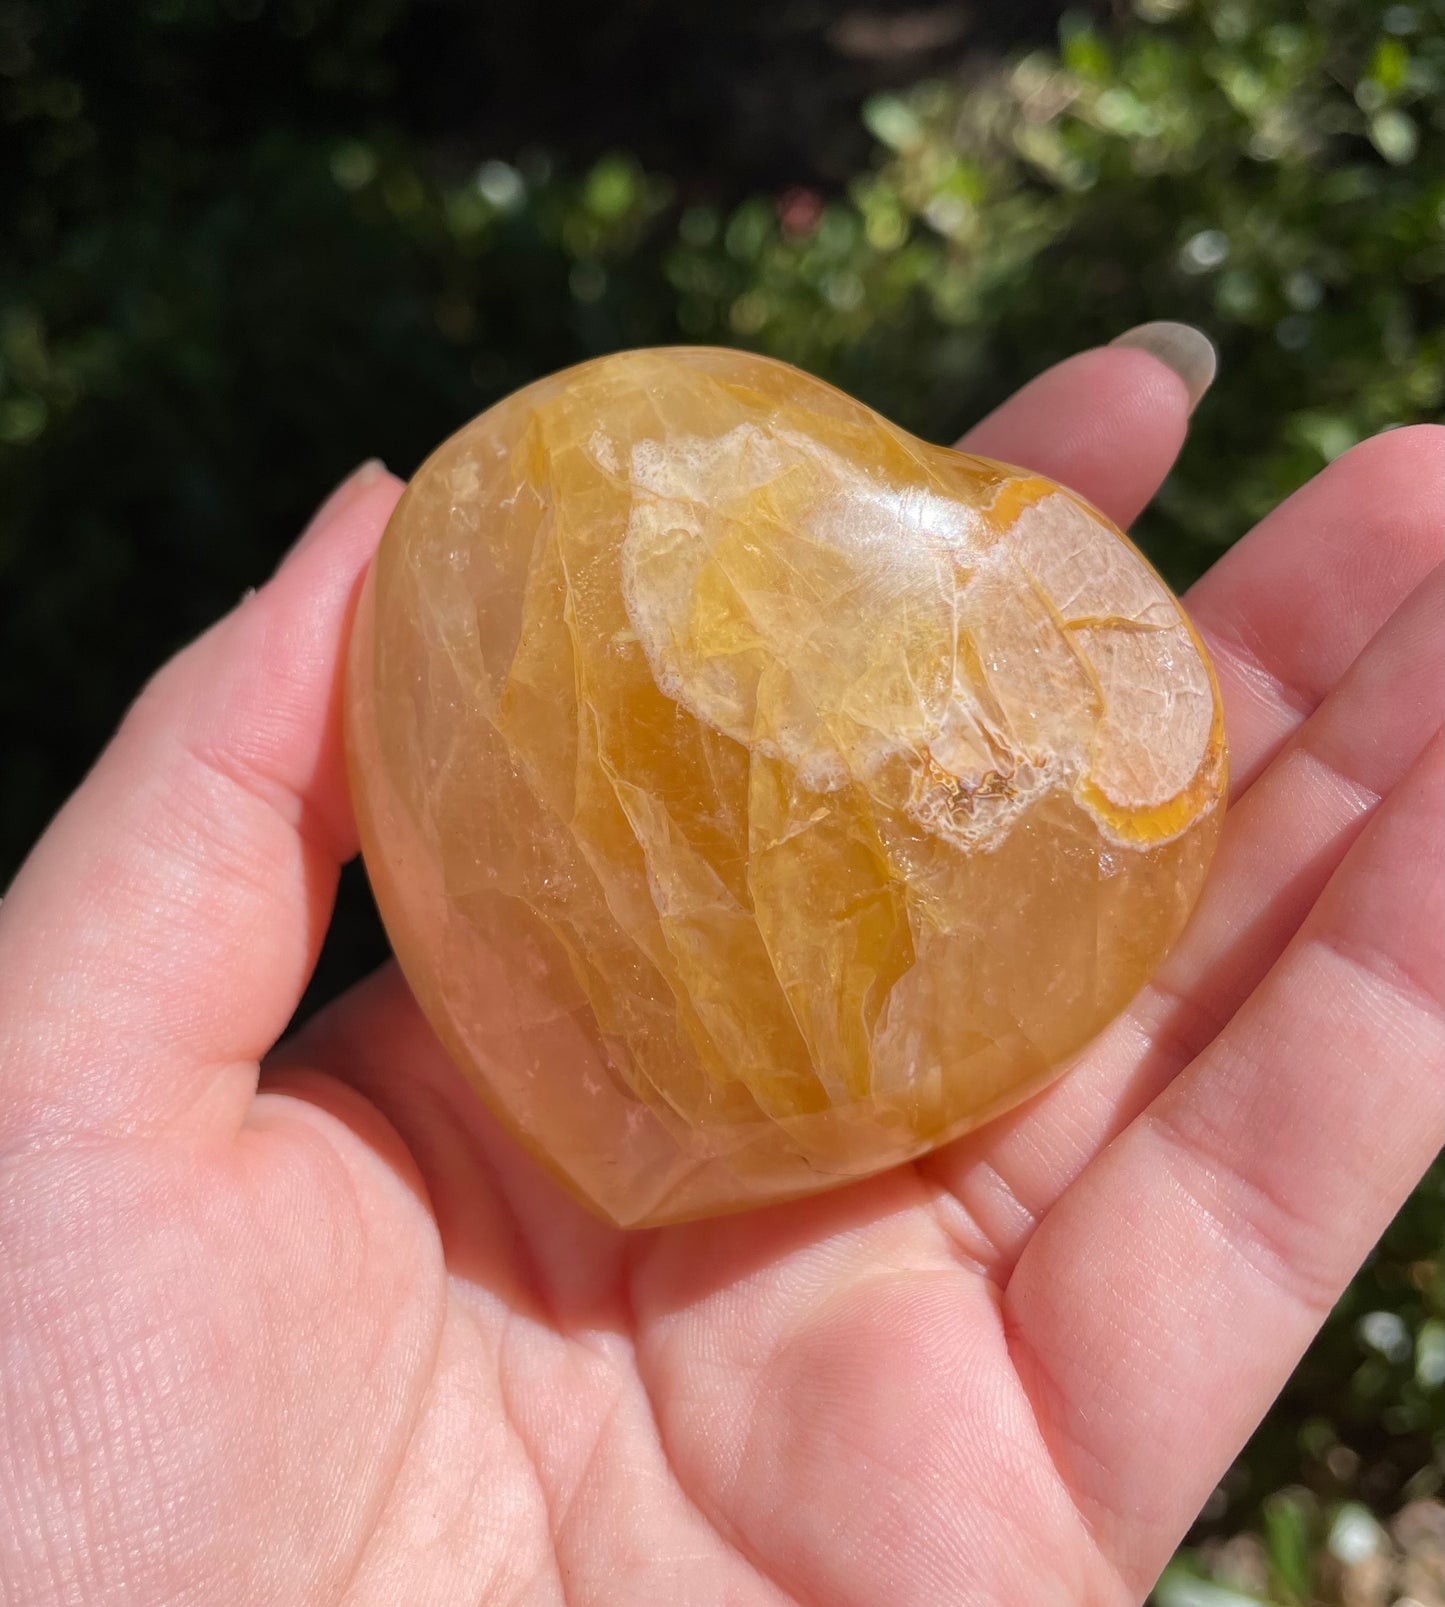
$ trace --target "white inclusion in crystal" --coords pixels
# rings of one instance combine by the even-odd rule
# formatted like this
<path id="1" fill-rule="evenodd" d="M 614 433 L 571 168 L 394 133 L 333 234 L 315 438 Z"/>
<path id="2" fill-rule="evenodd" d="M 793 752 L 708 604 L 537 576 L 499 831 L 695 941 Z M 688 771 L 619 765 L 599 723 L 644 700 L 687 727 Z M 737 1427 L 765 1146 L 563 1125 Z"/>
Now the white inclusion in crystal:
<path id="1" fill-rule="evenodd" d="M 716 437 L 680 437 L 670 442 L 646 440 L 635 443 L 631 455 L 631 473 L 634 484 L 661 498 L 712 505 L 754 491 L 782 467 L 782 455 L 758 426 L 743 423 Z"/>
<path id="2" fill-rule="evenodd" d="M 449 471 L 448 485 L 451 505 L 454 511 L 458 506 L 471 503 L 477 496 L 480 484 L 480 475 L 475 461 L 469 457 L 454 464 Z"/>
<path id="3" fill-rule="evenodd" d="M 961 847 L 993 846 L 1041 795 L 1074 787 L 1084 773 L 1118 806 L 1156 806 L 1189 783 L 1207 748 L 1214 710 L 1208 676 L 1168 591 L 1129 548 L 1077 501 L 1060 491 L 1025 509 L 1000 541 L 980 512 L 924 483 L 901 485 L 867 472 L 807 436 L 744 422 L 719 435 L 636 442 L 630 464 L 635 492 L 621 555 L 623 602 L 659 687 L 699 719 L 749 748 L 792 765 L 805 789 L 827 794 L 855 781 L 932 833 Z M 776 532 L 759 531 L 802 565 L 798 596 L 762 583 L 737 599 L 736 647 L 714 650 L 696 640 L 696 594 L 709 560 L 751 520 L 782 521 Z M 952 690 L 917 688 L 909 653 L 931 641 L 944 652 L 955 642 Z M 958 656 L 966 634 L 1003 707 L 987 713 Z M 759 727 L 761 677 L 767 677 L 767 726 Z M 1093 708 L 1081 662 L 1103 705 Z"/>
<path id="4" fill-rule="evenodd" d="M 601 430 L 595 430 L 589 438 L 587 445 L 589 453 L 602 469 L 610 475 L 615 475 L 619 472 L 620 464 L 614 444 Z"/>
<path id="5" fill-rule="evenodd" d="M 898 758 L 907 772 L 919 771 L 921 749 L 944 738 L 957 698 L 920 700 L 905 728 L 895 724 L 905 707 L 884 697 L 885 725 L 870 718 L 872 676 L 902 686 L 911 679 L 907 664 L 888 661 L 922 625 L 946 641 L 957 628 L 957 599 L 978 566 L 959 557 L 981 552 L 986 523 L 974 509 L 925 485 L 898 485 L 879 480 L 805 435 L 742 423 L 718 436 L 637 442 L 630 457 L 635 494 L 621 557 L 623 595 L 628 615 L 660 688 L 704 722 L 754 750 L 790 763 L 804 789 L 832 793 L 852 782 L 896 792 Z M 857 661 L 859 619 L 849 609 L 834 617 L 821 608 L 794 664 L 793 707 L 784 713 L 774 686 L 773 729 L 757 730 L 757 654 L 698 653 L 691 644 L 695 592 L 704 566 L 718 545 L 751 513 L 749 498 L 798 470 L 824 492 L 803 498 L 790 534 L 837 556 L 838 603 L 854 598 L 875 620 L 881 652 L 868 667 Z M 944 786 L 935 762 L 893 801 L 929 829 L 959 841 L 994 839 L 1032 798 L 1058 782 L 1053 765 L 1020 763 L 1006 792 L 992 792 L 986 775 L 997 761 L 986 742 L 976 744 L 978 763 Z M 786 664 L 798 649 L 797 610 L 789 599 L 761 589 L 745 599 L 748 626 L 769 659 Z"/>

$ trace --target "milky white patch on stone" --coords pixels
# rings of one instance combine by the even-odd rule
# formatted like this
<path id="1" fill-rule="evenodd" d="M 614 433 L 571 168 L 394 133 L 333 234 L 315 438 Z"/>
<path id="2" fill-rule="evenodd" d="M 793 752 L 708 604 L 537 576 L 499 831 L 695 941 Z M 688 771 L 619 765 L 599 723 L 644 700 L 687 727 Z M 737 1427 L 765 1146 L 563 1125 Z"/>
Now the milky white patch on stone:
<path id="1" fill-rule="evenodd" d="M 804 787 L 827 793 L 854 781 L 958 847 L 987 847 L 1043 792 L 1076 789 L 1085 775 L 1116 805 L 1132 809 L 1166 802 L 1193 779 L 1209 738 L 1213 699 L 1206 675 L 1169 594 L 1133 553 L 1068 495 L 1055 493 L 1025 511 L 1001 542 L 969 506 L 924 488 L 882 484 L 809 438 L 741 424 L 719 436 L 637 442 L 630 457 L 634 494 L 621 555 L 623 594 L 630 621 L 660 689 L 697 717 L 739 743 L 791 763 Z M 807 569 L 812 584 L 829 589 L 808 600 L 808 587 L 751 585 L 728 568 L 726 554 L 753 540 L 775 559 Z M 698 598 L 705 571 L 736 587 L 720 643 L 699 643 Z M 853 598 L 866 598 L 869 616 L 861 633 Z M 897 797 L 899 769 L 910 779 Z"/>
<path id="2" fill-rule="evenodd" d="M 1205 757 L 1213 727 L 1213 695 L 1206 669 L 1176 604 L 1162 582 L 1132 551 L 1067 494 L 1057 492 L 1022 512 L 1006 536 L 1007 547 L 1049 598 L 1096 678 L 1101 702 L 1091 744 L 1088 778 L 1111 803 L 1129 810 L 1154 808 L 1169 801 L 1191 784 Z"/>
<path id="3" fill-rule="evenodd" d="M 1020 564 L 1036 578 L 1063 620 L 1070 622 L 1112 619 L 1135 625 L 1167 628 L 1179 626 L 1178 608 L 1162 582 L 1133 551 L 1073 498 L 1059 491 L 1024 509 L 1006 534 L 1005 542 Z"/>
<path id="4" fill-rule="evenodd" d="M 614 475 L 619 472 L 620 462 L 613 442 L 600 430 L 595 430 L 588 440 L 588 451 L 595 461 L 608 473 Z"/>
<path id="5" fill-rule="evenodd" d="M 1193 781 L 1204 758 L 1213 728 L 1213 695 L 1206 670 L 1186 630 L 1182 628 L 1147 633 L 1104 628 L 1079 631 L 1103 692 L 1103 712 L 1095 736 L 1089 779 L 1112 803 L 1131 810 L 1155 808 L 1180 794 Z"/>
<path id="6" fill-rule="evenodd" d="M 472 503 L 477 496 L 480 484 L 480 473 L 477 465 L 472 459 L 464 459 L 451 466 L 448 475 L 448 487 L 451 505 L 454 509 L 460 504 Z"/>

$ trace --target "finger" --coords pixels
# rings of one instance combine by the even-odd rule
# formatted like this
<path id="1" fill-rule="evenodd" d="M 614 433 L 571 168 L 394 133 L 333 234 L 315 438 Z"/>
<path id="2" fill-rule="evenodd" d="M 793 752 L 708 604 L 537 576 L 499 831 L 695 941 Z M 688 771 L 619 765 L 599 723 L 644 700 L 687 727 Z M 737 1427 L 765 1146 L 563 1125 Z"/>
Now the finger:
<path id="1" fill-rule="evenodd" d="M 1140 1588 L 1153 1578 L 1216 1480 L 1256 1423 L 1352 1273 L 1411 1189 L 1440 1143 L 1442 923 L 1442 744 L 1438 736 L 1356 843 L 1287 952 L 1223 1034 L 1077 1181 L 1031 1239 L 1004 1296 L 1019 1363 L 1061 1471 L 1105 1550 Z"/>
<path id="2" fill-rule="evenodd" d="M 1212 358 L 1212 349 L 1202 335 L 1181 325 L 1170 325 L 1194 339 L 1174 361 L 1189 372 L 1188 380 L 1152 350 L 1120 343 L 1080 353 L 1038 376 L 971 430 L 958 444 L 963 450 L 1029 468 L 1069 486 L 1126 529 L 1156 492 L 1172 465 L 1184 441 L 1189 414 L 1208 380 L 1201 375 L 1199 347 Z"/>
<path id="3" fill-rule="evenodd" d="M 1184 599 L 1210 649 L 1223 693 L 1235 796 L 1243 792 L 1414 587 L 1440 562 L 1445 545 L 1439 490 L 1445 466 L 1445 428 L 1425 425 L 1391 431 L 1363 443 L 1340 457 L 1220 559 Z"/>
<path id="4" fill-rule="evenodd" d="M 1209 1001 L 1204 1031 L 1209 1038 L 1241 1007 L 1300 926 L 1377 807 L 1403 781 L 1441 727 L 1440 689 L 1445 678 L 1445 573 L 1439 565 L 1415 589 L 1358 656 L 1326 698 L 1235 807 L 1231 815 L 1228 844 L 1190 929 L 1161 969 L 1139 1015 L 1147 1020 L 1175 1000 Z M 1191 1059 L 1208 1041 L 1203 1036 L 1185 1046 Z"/>
<path id="5" fill-rule="evenodd" d="M 1230 815 L 1201 902 L 1178 947 L 1124 1015 L 1101 1034 L 1068 1077 L 1009 1117 L 959 1141 L 920 1164 L 959 1209 L 958 1232 L 995 1277 L 1005 1278 L 1036 1224 L 1100 1149 L 1118 1134 L 1218 1032 L 1264 977 L 1305 917 L 1379 802 L 1399 784 L 1440 726 L 1439 688 L 1445 675 L 1441 571 L 1421 583 Z"/>
<path id="6" fill-rule="evenodd" d="M 298 547 L 268 583 L 162 669 L 139 698 L 92 772 L 34 849 L 0 910 L 0 1138 L 130 1129 L 244 1108 L 258 1058 L 284 1027 L 310 973 L 329 916 L 338 866 L 357 847 L 342 765 L 339 712 L 341 647 L 354 594 L 400 486 L 378 466 L 366 466 L 324 507 Z"/>
<path id="7" fill-rule="evenodd" d="M 1251 832 L 1232 814 L 1199 911 L 1173 966 L 1096 1043 L 1069 1078 L 1020 1111 L 932 1157 L 925 1167 L 959 1208 L 958 1228 L 992 1271 L 1005 1274 L 1040 1218 L 1100 1148 L 1125 1127 L 1226 1017 L 1228 999 L 1244 997 L 1287 940 L 1288 922 L 1307 909 L 1362 822 L 1347 784 L 1317 811 L 1299 816 L 1283 783 L 1270 790 L 1280 803 L 1259 809 Z M 1246 786 L 1303 726 L 1323 693 L 1441 556 L 1441 522 L 1429 489 L 1438 482 L 1443 431 L 1422 428 L 1391 432 L 1347 453 L 1270 516 L 1185 597 L 1211 649 L 1226 705 L 1232 772 Z M 1411 647 L 1421 630 L 1402 625 L 1373 657 L 1381 672 L 1346 695 L 1336 727 L 1355 736 L 1351 754 L 1335 754 L 1347 777 L 1374 776 L 1378 794 L 1394 784 L 1434 727 L 1429 713 L 1439 698 L 1395 697 L 1394 678 L 1418 658 Z M 1220 970 L 1216 1003 L 1202 1010 L 1197 990 L 1171 978 Z M 1412 737 L 1393 743 L 1376 737 L 1396 728 L 1397 715 L 1414 722 Z M 1436 657 L 1435 624 L 1423 626 L 1425 667 Z M 1428 581 L 1415 610 L 1431 608 Z"/>

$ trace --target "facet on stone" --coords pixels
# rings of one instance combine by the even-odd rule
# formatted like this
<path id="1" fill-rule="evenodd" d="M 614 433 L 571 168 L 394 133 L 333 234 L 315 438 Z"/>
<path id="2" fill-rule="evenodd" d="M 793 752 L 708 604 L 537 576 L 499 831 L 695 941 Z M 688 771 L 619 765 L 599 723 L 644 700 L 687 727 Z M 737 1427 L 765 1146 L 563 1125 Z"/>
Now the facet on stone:
<path id="1" fill-rule="evenodd" d="M 919 441 L 834 389 L 782 363 L 735 351 L 675 348 L 618 353 L 544 379 L 501 401 L 444 443 L 413 477 L 385 532 L 353 625 L 346 689 L 347 755 L 367 868 L 399 961 L 424 1012 L 461 1071 L 520 1141 L 579 1197 L 622 1226 L 662 1223 L 804 1194 L 911 1159 L 986 1121 L 1041 1087 L 1129 1001 L 1178 936 L 1200 890 L 1218 834 L 1227 779 L 1220 699 L 1204 648 L 1166 585 L 1112 523 L 1065 488 L 1031 473 Z"/>

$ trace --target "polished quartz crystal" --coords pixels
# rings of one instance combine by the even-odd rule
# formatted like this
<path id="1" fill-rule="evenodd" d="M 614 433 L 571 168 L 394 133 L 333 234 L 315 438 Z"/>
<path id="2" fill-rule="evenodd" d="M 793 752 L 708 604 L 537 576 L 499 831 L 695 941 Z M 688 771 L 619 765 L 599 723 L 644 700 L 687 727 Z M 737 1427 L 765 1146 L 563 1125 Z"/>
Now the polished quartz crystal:
<path id="1" fill-rule="evenodd" d="M 665 1222 L 807 1193 L 919 1156 L 1035 1092 L 1131 998 L 1183 928 L 1218 836 L 1226 776 L 1219 696 L 1203 647 L 1170 591 L 1118 529 L 1068 490 L 1028 472 L 920 442 L 829 386 L 776 361 L 725 350 L 676 348 L 609 355 L 528 386 L 461 429 L 421 467 L 397 507 L 363 591 L 352 638 L 346 697 L 347 751 L 367 866 L 409 986 L 459 1068 L 524 1146 L 593 1208 L 624 1226 Z"/>

